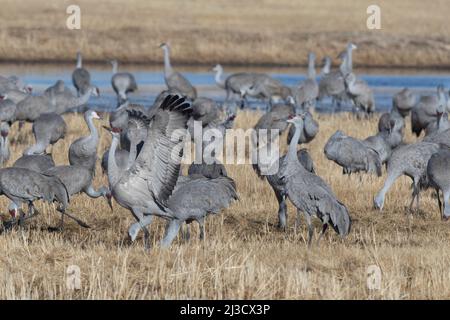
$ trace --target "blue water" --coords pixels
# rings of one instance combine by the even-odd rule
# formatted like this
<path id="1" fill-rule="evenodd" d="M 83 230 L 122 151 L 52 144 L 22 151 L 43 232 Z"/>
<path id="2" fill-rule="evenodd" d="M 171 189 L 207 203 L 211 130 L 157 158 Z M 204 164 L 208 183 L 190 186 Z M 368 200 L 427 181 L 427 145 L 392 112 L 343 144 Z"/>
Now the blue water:
<path id="1" fill-rule="evenodd" d="M 445 74 L 432 70 L 425 74 L 423 70 L 415 72 L 411 70 L 407 71 L 401 70 L 396 75 L 395 71 L 389 70 L 389 75 L 378 72 L 362 71 L 355 70 L 358 77 L 364 80 L 374 89 L 376 104 L 379 111 L 390 110 L 393 93 L 405 87 L 411 88 L 419 93 L 434 93 L 437 85 L 443 84 L 446 88 L 450 88 L 450 74 Z M 55 66 L 45 69 L 45 67 L 29 67 L 19 70 L 14 70 L 14 66 L 1 66 L 0 74 L 5 75 L 15 74 L 22 78 L 36 89 L 35 94 L 39 93 L 59 79 L 63 80 L 66 84 L 73 89 L 71 80 L 72 66 Z M 132 66 L 131 68 L 139 87 L 138 92 L 130 95 L 130 101 L 148 106 L 152 104 L 158 92 L 164 85 L 164 79 L 163 72 L 141 66 Z M 98 67 L 89 67 L 93 84 L 99 87 L 101 94 L 98 98 L 94 97 L 89 101 L 89 105 L 98 109 L 111 109 L 116 106 L 115 95 L 111 88 L 111 70 L 99 65 Z M 190 80 L 192 84 L 198 87 L 199 95 L 211 97 L 219 101 L 223 101 L 225 97 L 224 91 L 216 87 L 212 73 L 203 68 L 197 71 L 178 69 Z M 304 70 L 287 69 L 285 73 L 266 71 L 271 75 L 289 86 L 295 86 L 305 79 Z M 325 99 L 318 107 L 322 110 L 327 110 L 330 106 L 330 99 Z M 255 108 L 259 103 L 255 101 L 249 105 Z"/>

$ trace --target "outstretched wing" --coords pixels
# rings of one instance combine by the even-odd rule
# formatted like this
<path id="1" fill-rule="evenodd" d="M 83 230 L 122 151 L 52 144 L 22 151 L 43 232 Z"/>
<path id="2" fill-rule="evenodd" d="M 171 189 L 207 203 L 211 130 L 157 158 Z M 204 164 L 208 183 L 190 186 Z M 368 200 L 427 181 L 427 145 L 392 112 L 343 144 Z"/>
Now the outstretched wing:
<path id="1" fill-rule="evenodd" d="M 183 148 L 183 143 L 179 142 L 185 137 L 176 134 L 186 129 L 186 124 L 192 110 L 191 103 L 181 96 L 164 92 L 162 99 L 156 99 L 160 104 L 155 106 L 152 110 L 150 117 L 142 116 L 143 121 L 146 121 L 149 126 L 147 132 L 147 136 L 143 147 L 132 169 L 136 178 L 146 180 L 148 188 L 157 201 L 164 204 L 171 194 L 174 188 L 178 177 Z"/>

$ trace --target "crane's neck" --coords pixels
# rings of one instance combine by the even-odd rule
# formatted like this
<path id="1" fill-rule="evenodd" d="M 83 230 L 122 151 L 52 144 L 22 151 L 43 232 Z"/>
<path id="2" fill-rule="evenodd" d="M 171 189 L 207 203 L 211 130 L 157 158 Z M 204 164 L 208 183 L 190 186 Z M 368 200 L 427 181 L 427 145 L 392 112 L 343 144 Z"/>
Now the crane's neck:
<path id="1" fill-rule="evenodd" d="M 347 49 L 347 63 L 346 68 L 348 73 L 351 73 L 352 71 L 353 64 L 352 59 L 352 53 L 353 49 L 352 46 L 348 46 Z"/>
<path id="2" fill-rule="evenodd" d="M 164 66 L 165 74 L 167 75 L 173 72 L 170 60 L 170 51 L 169 47 L 166 46 L 163 48 L 164 52 Z"/>
<path id="3" fill-rule="evenodd" d="M 116 185 L 120 178 L 120 171 L 116 162 L 115 155 L 119 142 L 119 138 L 115 136 L 113 136 L 110 149 L 109 148 L 108 159 L 108 179 L 111 189 Z"/>
<path id="4" fill-rule="evenodd" d="M 92 116 L 86 116 L 85 119 L 86 122 L 90 132 L 90 134 L 88 138 L 88 140 L 93 141 L 93 143 L 97 143 L 99 138 L 98 136 L 98 132 L 96 126 L 94 125 Z"/>
<path id="5" fill-rule="evenodd" d="M 292 138 L 288 148 L 287 160 L 287 164 L 285 168 L 284 176 L 289 176 L 294 173 L 298 170 L 301 170 L 303 167 L 299 162 L 297 155 L 297 151 L 298 141 L 301 135 L 301 133 L 303 129 L 303 122 L 299 123 L 295 123 L 295 130 L 293 138 Z"/>
<path id="6" fill-rule="evenodd" d="M 222 88 L 225 88 L 225 82 L 223 78 L 222 80 L 223 70 L 221 67 L 218 67 L 215 76 L 215 81 L 218 86 Z"/>
<path id="7" fill-rule="evenodd" d="M 136 141 L 132 140 L 130 144 L 130 150 L 127 165 L 126 170 L 130 169 L 132 165 L 133 165 L 136 159 L 137 155 L 137 145 Z"/>
<path id="8" fill-rule="evenodd" d="M 112 73 L 115 74 L 118 72 L 118 62 L 116 61 L 112 61 Z"/>
<path id="9" fill-rule="evenodd" d="M 341 62 L 340 66 L 339 67 L 340 72 L 344 75 L 345 75 L 349 73 L 347 67 L 348 63 L 347 65 L 347 59 L 348 61 L 347 55 Z"/>
<path id="10" fill-rule="evenodd" d="M 80 53 L 77 54 L 77 59 L 76 68 L 82 68 L 82 57 Z"/>
<path id="11" fill-rule="evenodd" d="M 28 148 L 24 151 L 24 155 L 31 155 L 38 154 L 42 154 L 45 152 L 47 145 L 47 144 L 42 141 L 37 141 L 36 144 L 35 144 Z"/>
<path id="12" fill-rule="evenodd" d="M 315 66 L 314 59 L 311 57 L 309 57 L 308 60 L 308 78 L 313 79 L 315 78 L 316 74 L 315 70 Z"/>
<path id="13" fill-rule="evenodd" d="M 331 60 L 326 58 L 325 63 L 322 69 L 322 74 L 328 74 L 330 73 L 331 65 Z"/>
<path id="14" fill-rule="evenodd" d="M 7 136 L 5 137 L 0 139 L 1 144 L 0 149 L 2 165 L 7 159 L 9 159 L 10 152 L 9 151 L 9 140 Z"/>

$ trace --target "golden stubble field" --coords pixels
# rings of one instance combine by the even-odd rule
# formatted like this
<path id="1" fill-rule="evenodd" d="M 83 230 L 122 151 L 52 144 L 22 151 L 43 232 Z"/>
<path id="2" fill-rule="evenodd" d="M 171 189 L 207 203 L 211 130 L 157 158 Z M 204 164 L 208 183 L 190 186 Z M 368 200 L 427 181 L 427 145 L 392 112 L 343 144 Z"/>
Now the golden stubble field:
<path id="1" fill-rule="evenodd" d="M 192 224 L 191 240 L 188 244 L 179 237 L 167 251 L 157 247 L 164 233 L 164 223 L 157 218 L 150 228 L 153 247 L 150 252 L 144 252 L 142 236 L 133 244 L 128 243 L 126 235 L 129 224 L 133 222 L 132 214 L 115 204 L 111 213 L 104 199 L 91 199 L 84 195 L 74 196 L 69 209 L 91 224 L 92 229 L 83 229 L 71 221 L 67 221 L 65 231 L 61 233 L 48 233 L 47 226 L 56 224 L 59 217 L 51 205 L 38 203 L 37 208 L 43 213 L 27 223 L 25 228 L 0 235 L 0 299 L 165 299 L 198 298 L 225 299 L 431 299 L 450 298 L 450 224 L 441 222 L 435 200 L 429 190 L 421 198 L 421 211 L 412 218 L 405 215 L 410 198 L 409 181 L 405 178 L 400 179 L 388 194 L 384 212 L 380 214 L 372 209 L 372 198 L 381 186 L 384 178 L 361 176 L 343 177 L 339 167 L 324 157 L 323 147 L 328 137 L 338 128 L 361 139 L 376 131 L 377 119 L 358 121 L 345 114 L 333 116 L 316 114 L 320 122 L 320 133 L 308 147 L 315 162 L 317 172 L 330 184 L 340 200 L 348 206 L 353 222 L 352 231 L 346 239 L 339 239 L 333 231 L 327 233 L 320 245 L 308 250 L 305 243 L 306 229 L 303 223 L 297 232 L 294 228 L 295 210 L 289 205 L 289 229 L 284 233 L 277 230 L 277 202 L 267 182 L 257 178 L 250 165 L 227 166 L 228 173 L 236 180 L 240 200 L 217 216 L 209 216 L 206 225 L 206 241 L 199 242 L 197 225 Z M 69 130 L 65 140 L 56 144 L 53 151 L 56 164 L 67 164 L 67 150 L 73 140 L 88 132 L 81 115 L 65 115 Z M 19 156 L 26 145 L 33 141 L 29 123 L 19 135 L 15 124 L 11 133 L 13 139 L 11 164 Z M 78 265 L 81 271 L 81 289 L 73 291 L 66 288 L 66 270 L 69 265 Z M 374 291 L 367 290 L 367 267 L 375 264 L 382 269 L 381 289 Z M 248 128 L 256 123 L 258 116 L 255 112 L 239 112 L 235 127 Z M 99 149 L 99 155 L 109 146 L 110 135 L 103 129 Z M 107 182 L 99 167 L 95 182 L 96 187 Z M 7 199 L 1 196 L 0 207 L 6 216 Z M 414 141 L 407 127 L 407 141 Z"/>
<path id="2" fill-rule="evenodd" d="M 320 60 L 324 55 L 329 55 L 334 59 L 349 40 L 359 45 L 354 57 L 355 64 L 359 66 L 410 67 L 450 67 L 450 38 L 448 32 L 448 18 L 450 11 L 447 0 L 434 0 L 430 3 L 419 0 L 380 0 L 375 2 L 381 9 L 381 30 L 369 30 L 366 25 L 368 6 L 375 4 L 370 0 L 324 0 L 320 1 L 262 0 L 239 1 L 235 0 L 194 0 L 190 1 L 172 0 L 133 0 L 125 2 L 117 0 L 77 1 L 81 9 L 81 30 L 69 30 L 66 26 L 66 8 L 74 3 L 70 0 L 58 1 L 30 0 L 0 0 L 0 61 L 19 61 L 74 62 L 76 50 L 81 50 L 86 60 L 106 63 L 106 59 L 116 58 L 123 62 L 162 63 L 162 52 L 157 46 L 164 41 L 170 41 L 172 45 L 172 57 L 175 64 L 192 64 L 213 65 L 217 63 L 239 65 L 305 65 L 308 51 L 313 50 Z"/>

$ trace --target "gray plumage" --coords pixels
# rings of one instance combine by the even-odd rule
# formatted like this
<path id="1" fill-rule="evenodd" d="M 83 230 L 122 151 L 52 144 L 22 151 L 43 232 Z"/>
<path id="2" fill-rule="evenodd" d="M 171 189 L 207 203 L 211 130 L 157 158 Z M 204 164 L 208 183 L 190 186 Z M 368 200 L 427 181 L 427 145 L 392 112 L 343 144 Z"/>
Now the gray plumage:
<path id="1" fill-rule="evenodd" d="M 170 47 L 167 43 L 163 43 L 159 46 L 164 50 L 164 76 L 166 84 L 169 90 L 178 92 L 184 96 L 194 101 L 197 97 L 197 92 L 194 86 L 190 83 L 188 79 L 183 76 L 183 75 L 172 68 L 170 60 Z"/>
<path id="2" fill-rule="evenodd" d="M 401 121 L 391 120 L 390 124 L 390 128 L 386 131 L 382 131 L 373 136 L 367 138 L 362 142 L 370 148 L 376 151 L 379 156 L 382 163 L 386 163 L 391 155 L 393 150 L 401 144 L 403 138 L 401 129 L 403 122 Z"/>
<path id="3" fill-rule="evenodd" d="M 360 172 L 375 173 L 379 176 L 382 174 L 381 161 L 380 157 L 376 151 L 365 144 L 361 141 L 352 137 L 345 135 L 342 131 L 338 131 L 330 137 L 324 148 L 324 152 L 327 158 L 328 159 L 333 161 L 343 168 L 343 174 L 348 174 Z"/>
<path id="4" fill-rule="evenodd" d="M 91 86 L 85 94 L 79 97 L 73 95 L 65 89 L 60 90 L 59 88 L 53 87 L 40 96 L 28 96 L 17 104 L 16 111 L 16 119 L 22 121 L 27 121 L 32 122 L 38 118 L 41 114 L 48 113 L 53 113 L 62 114 L 83 105 L 87 103 L 91 95 L 98 96 L 98 88 Z M 57 82 L 56 86 L 61 86 Z"/>
<path id="5" fill-rule="evenodd" d="M 76 69 L 73 71 L 72 76 L 72 80 L 73 84 L 77 91 L 78 95 L 79 96 L 80 96 L 86 93 L 91 85 L 90 80 L 90 74 L 88 70 L 82 66 L 82 56 L 80 52 L 77 52 L 77 60 Z"/>
<path id="6" fill-rule="evenodd" d="M 13 209 L 16 213 L 23 203 L 27 203 L 29 205 L 29 209 L 31 212 L 35 200 L 43 200 L 51 203 L 56 201 L 61 205 L 60 209 L 63 213 L 69 202 L 69 197 L 66 188 L 58 178 L 45 175 L 28 169 L 12 167 L 13 168 L 8 168 L 0 169 L 0 194 L 4 195 L 12 201 L 12 205 L 10 205 L 10 213 Z"/>
<path id="7" fill-rule="evenodd" d="M 54 145 L 59 140 L 64 138 L 67 130 L 67 126 L 64 120 L 60 115 L 53 113 L 44 113 L 37 118 L 33 123 L 32 129 L 35 139 L 36 143 L 24 151 L 24 154 L 28 155 L 35 154 L 41 154 L 45 152 L 46 148 L 50 145 Z"/>
<path id="8" fill-rule="evenodd" d="M 220 117 L 221 111 L 218 106 L 216 102 L 212 99 L 203 97 L 198 97 L 193 101 L 192 106 L 193 109 L 192 113 L 192 117 L 197 121 L 201 121 L 203 126 L 207 125 L 211 122 L 216 120 Z"/>
<path id="9" fill-rule="evenodd" d="M 357 112 L 363 112 L 367 114 L 370 114 L 374 112 L 376 107 L 375 105 L 375 101 L 373 92 L 365 81 L 356 78 L 356 76 L 352 73 L 346 74 L 345 81 L 347 94 L 349 95 L 352 100 Z"/>
<path id="10" fill-rule="evenodd" d="M 268 182 L 272 188 L 274 192 L 278 202 L 279 207 L 278 214 L 278 220 L 279 218 L 278 227 L 283 230 L 286 230 L 287 218 L 287 207 L 286 200 L 287 196 L 286 183 L 281 173 L 282 169 L 287 163 L 287 155 L 283 155 L 279 160 L 278 164 L 279 168 L 278 172 L 276 174 L 261 176 L 259 177 L 266 177 Z M 297 151 L 297 157 L 300 163 L 308 172 L 315 173 L 313 161 L 306 149 L 301 149 Z"/>
<path id="11" fill-rule="evenodd" d="M 416 95 L 409 89 L 408 88 L 404 88 L 399 92 L 394 95 L 393 100 L 393 108 L 397 110 L 403 117 L 405 117 L 409 114 L 416 103 L 417 99 Z"/>
<path id="12" fill-rule="evenodd" d="M 112 71 L 113 75 L 111 79 L 111 83 L 114 90 L 117 96 L 118 105 L 124 104 L 123 103 L 128 100 L 128 93 L 137 91 L 138 87 L 136 81 L 132 73 L 126 72 L 118 72 L 118 60 L 111 60 L 112 67 Z"/>
<path id="13" fill-rule="evenodd" d="M 297 104 L 302 107 L 306 110 L 310 107 L 315 107 L 316 100 L 319 95 L 319 86 L 316 80 L 315 61 L 316 56 L 311 51 L 308 55 L 308 72 L 307 77 L 299 86 L 295 93 L 294 97 Z"/>
<path id="14" fill-rule="evenodd" d="M 120 170 L 121 171 L 126 169 L 128 164 L 129 158 L 129 151 L 122 149 L 117 149 L 115 153 L 115 160 L 117 165 Z M 109 148 L 108 147 L 103 154 L 101 161 L 101 165 L 103 172 L 103 173 L 107 173 L 108 169 Z"/>
<path id="15" fill-rule="evenodd" d="M 431 156 L 428 162 L 427 167 L 427 174 L 429 185 L 436 190 L 438 203 L 439 208 L 441 216 L 444 220 L 448 220 L 450 216 L 450 205 L 449 201 L 450 197 L 450 149 L 442 149 L 436 153 Z M 443 209 L 440 197 L 440 190 L 443 195 Z"/>
<path id="16" fill-rule="evenodd" d="M 15 120 L 16 118 L 16 104 L 10 99 L 9 99 L 7 95 L 5 95 L 0 98 L 0 121 L 2 122 L 6 122 L 11 125 Z"/>
<path id="17" fill-rule="evenodd" d="M 70 197 L 74 195 L 82 192 L 92 198 L 97 198 L 101 196 L 105 197 L 112 210 L 111 200 L 111 195 L 107 187 L 102 187 L 98 189 L 100 190 L 95 190 L 92 184 L 94 176 L 93 171 L 85 167 L 76 165 L 66 165 L 64 166 L 56 166 L 50 168 L 44 172 L 45 175 L 57 177 L 65 186 Z"/>
<path id="18" fill-rule="evenodd" d="M 204 239 L 204 220 L 208 214 L 218 214 L 223 209 L 229 206 L 233 200 L 238 200 L 235 183 L 231 178 L 220 176 L 214 179 L 210 179 L 202 176 L 188 176 L 189 180 L 183 183 L 175 189 L 174 194 L 168 199 L 167 206 L 175 217 L 168 222 L 165 235 L 161 243 L 161 247 L 168 247 L 176 236 L 183 222 L 189 223 L 194 220 L 198 222 L 200 226 L 200 238 Z"/>
<path id="19" fill-rule="evenodd" d="M 397 123 L 398 129 L 403 137 L 405 124 L 404 118 L 396 108 L 393 108 L 390 112 L 386 113 L 383 113 L 380 117 L 378 123 L 378 131 L 381 132 L 389 132 L 392 128 L 392 122 L 393 122 Z"/>
<path id="20" fill-rule="evenodd" d="M 299 144 L 303 144 L 311 142 L 315 137 L 317 134 L 319 130 L 319 123 L 315 120 L 314 119 L 312 115 L 309 111 L 305 111 L 304 114 L 304 121 L 303 130 L 301 134 L 298 142 Z M 289 144 L 293 136 L 295 131 L 295 127 L 291 126 L 288 132 L 287 140 L 288 144 Z"/>
<path id="21" fill-rule="evenodd" d="M 55 164 L 51 156 L 52 155 L 23 155 L 22 157 L 18 158 L 15 162 L 12 167 L 23 168 L 24 168 L 41 173 L 42 173 L 49 169 L 50 168 L 55 166 Z"/>
<path id="22" fill-rule="evenodd" d="M 84 118 L 89 129 L 90 133 L 88 136 L 79 138 L 72 143 L 69 148 L 69 163 L 72 165 L 78 165 L 86 167 L 91 170 L 95 170 L 95 166 L 97 158 L 97 150 L 99 138 L 97 129 L 93 123 L 93 119 L 101 119 L 96 112 L 91 110 L 87 110 L 84 115 Z"/>
<path id="23" fill-rule="evenodd" d="M 10 156 L 9 137 L 8 139 L 9 134 L 9 130 L 10 128 L 7 122 L 1 122 L 0 125 L 0 166 L 2 166 L 9 160 Z"/>
<path id="24" fill-rule="evenodd" d="M 0 92 L 0 96 L 2 97 L 2 100 L 6 100 L 8 99 L 15 103 L 16 105 L 21 101 L 30 96 L 30 94 L 26 92 L 20 91 L 22 90 L 13 89 L 11 90 L 6 90 L 2 92 Z"/>
<path id="25" fill-rule="evenodd" d="M 121 173 L 115 162 L 115 154 L 119 141 L 119 133 L 112 130 L 112 140 L 108 162 L 108 179 L 115 200 L 123 207 L 130 210 L 138 222 L 130 227 L 129 234 L 133 241 L 136 237 L 140 229 L 144 230 L 146 247 L 148 247 L 148 231 L 146 227 L 152 221 L 152 215 L 157 215 L 172 220 L 178 219 L 171 210 L 167 207 L 167 203 L 173 191 L 178 178 L 183 145 L 174 140 L 172 136 L 175 130 L 185 129 L 187 121 L 192 110 L 191 104 L 180 96 L 163 92 L 156 100 L 155 105 L 150 111 L 148 116 L 140 115 L 141 123 L 147 127 L 147 135 L 141 152 L 131 167 Z"/>
<path id="26" fill-rule="evenodd" d="M 437 110 L 439 105 L 445 105 L 445 97 L 444 88 L 441 84 L 437 89 L 437 95 L 429 95 L 421 96 L 417 104 L 412 108 L 411 113 L 411 127 L 412 131 L 416 136 L 420 136 L 421 132 L 426 129 L 429 124 L 436 121 L 437 117 Z"/>
<path id="27" fill-rule="evenodd" d="M 302 116 L 297 116 L 292 119 L 287 121 L 294 124 L 296 128 L 294 138 L 290 143 L 285 166 L 281 168 L 281 175 L 286 182 L 286 193 L 288 197 L 298 210 L 298 214 L 303 213 L 308 226 L 308 243 L 310 246 L 313 236 L 313 227 L 311 219 L 312 216 L 316 216 L 322 221 L 322 231 L 319 240 L 326 231 L 329 224 L 342 238 L 350 233 L 351 221 L 347 208 L 338 200 L 329 186 L 317 175 L 306 170 L 303 165 L 299 162 L 297 154 L 297 142 L 302 131 L 303 121 Z"/>
<path id="28" fill-rule="evenodd" d="M 414 199 L 417 199 L 417 208 L 419 205 L 419 193 L 421 188 L 427 186 L 426 170 L 428 162 L 431 156 L 439 150 L 439 146 L 437 144 L 425 142 L 421 142 L 413 144 L 401 146 L 394 150 L 390 158 L 387 163 L 387 177 L 383 187 L 374 199 L 375 208 L 379 208 L 380 212 L 383 208 L 386 194 L 397 178 L 403 175 L 410 177 L 413 181 L 413 187 L 412 200 L 410 204 L 410 209 L 412 209 Z"/>

